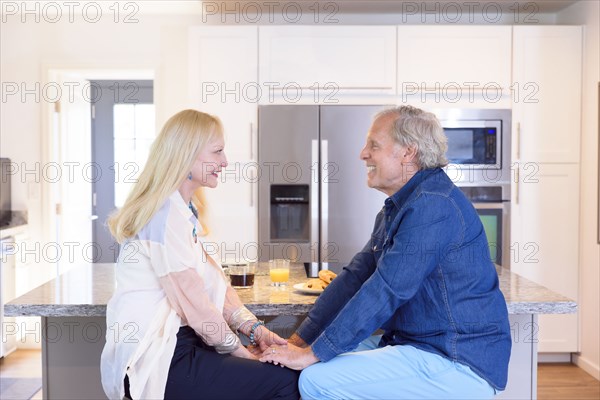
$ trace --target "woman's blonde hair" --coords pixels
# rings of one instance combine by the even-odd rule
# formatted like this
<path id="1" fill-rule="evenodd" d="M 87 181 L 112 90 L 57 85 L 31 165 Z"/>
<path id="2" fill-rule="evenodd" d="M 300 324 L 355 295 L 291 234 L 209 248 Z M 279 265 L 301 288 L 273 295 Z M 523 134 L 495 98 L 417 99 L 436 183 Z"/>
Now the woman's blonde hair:
<path id="1" fill-rule="evenodd" d="M 151 147 L 147 162 L 137 181 L 129 194 L 123 207 L 109 217 L 108 224 L 111 233 L 119 243 L 136 235 L 148 222 L 160 208 L 171 194 L 176 191 L 188 175 L 198 155 L 205 145 L 215 138 L 223 138 L 223 129 L 221 121 L 215 116 L 189 109 L 180 112 L 171 117 L 164 125 Z M 192 201 L 198 212 L 198 218 L 204 230 L 201 234 L 206 235 L 208 231 L 206 223 L 206 203 L 203 188 L 199 188 L 194 194 Z"/>

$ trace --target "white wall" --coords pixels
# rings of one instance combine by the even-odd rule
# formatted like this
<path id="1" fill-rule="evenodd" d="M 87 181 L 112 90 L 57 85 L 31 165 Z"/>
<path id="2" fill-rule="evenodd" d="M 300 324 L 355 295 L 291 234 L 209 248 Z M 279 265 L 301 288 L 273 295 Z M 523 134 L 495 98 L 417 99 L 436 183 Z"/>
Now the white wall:
<path id="1" fill-rule="evenodd" d="M 600 79 L 600 3 L 596 1 L 582 1 L 565 9 L 557 15 L 557 22 L 561 24 L 584 24 L 582 120 L 581 156 L 580 209 L 580 295 L 579 299 L 580 317 L 581 353 L 573 358 L 577 364 L 598 379 L 600 379 L 600 319 L 598 309 L 600 302 L 600 246 L 597 241 L 598 217 L 598 187 L 600 178 L 598 174 L 599 107 L 598 86 Z"/>
<path id="2" fill-rule="evenodd" d="M 75 69 L 85 71 L 98 71 L 85 73 L 81 76 L 88 79 L 128 79 L 139 78 L 139 71 L 144 70 L 144 78 L 148 78 L 148 71 L 154 78 L 154 100 L 156 107 L 156 126 L 160 127 L 169 116 L 188 106 L 187 69 L 187 27 L 198 23 L 198 16 L 172 15 L 161 16 L 137 14 L 139 22 L 133 24 L 115 23 L 110 15 L 96 23 L 89 23 L 80 19 L 72 24 L 65 20 L 54 24 L 43 21 L 36 23 L 32 16 L 23 24 L 18 16 L 3 16 L 0 39 L 0 77 L 3 85 L 2 93 L 5 98 L 0 103 L 0 156 L 10 158 L 21 170 L 12 178 L 12 198 L 13 210 L 27 210 L 29 222 L 26 233 L 17 238 L 19 247 L 17 254 L 18 285 L 28 291 L 56 276 L 58 266 L 38 250 L 54 241 L 53 209 L 48 206 L 50 193 L 58 184 L 49 182 L 43 177 L 44 165 L 48 165 L 49 158 L 48 133 L 48 109 L 52 109 L 53 94 L 38 90 L 39 99 L 30 93 L 22 100 L 20 90 L 22 86 L 35 92 L 36 84 L 41 88 L 49 82 L 56 82 L 48 73 L 49 69 Z M 5 94 L 6 84 L 17 84 L 20 93 L 13 95 Z M 63 244 L 58 243 L 63 249 L 62 263 L 67 262 L 67 251 Z M 64 88 L 62 101 L 68 101 L 68 88 Z M 23 173 L 24 168 L 43 173 Z M 24 343 L 20 347 L 36 347 L 31 343 Z M 124 72 L 116 74 L 107 74 L 107 70 Z M 36 254 L 27 253 L 24 249 L 34 250 Z M 67 174 L 63 168 L 63 178 Z"/>
<path id="3" fill-rule="evenodd" d="M 20 171 L 13 179 L 12 203 L 15 210 L 28 210 L 31 240 L 44 240 L 42 233 L 42 220 L 43 174 L 25 174 L 22 167 L 32 170 L 36 170 L 36 163 L 47 162 L 43 135 L 47 133 L 43 108 L 56 96 L 43 90 L 48 68 L 107 69 L 142 69 L 155 71 L 155 103 L 157 107 L 157 126 L 161 125 L 167 117 L 187 105 L 187 25 L 197 23 L 198 16 L 175 16 L 137 15 L 138 23 L 114 23 L 112 16 L 108 15 L 96 23 L 89 23 L 81 19 L 71 24 L 64 18 L 58 23 L 47 23 L 42 18 L 38 24 L 32 15 L 23 23 L 19 16 L 2 16 L 7 20 L 2 25 L 0 44 L 2 55 L 0 70 L 5 99 L 1 102 L 0 153 L 3 157 L 9 157 L 20 166 Z M 35 94 L 27 94 L 23 100 L 21 96 L 21 86 L 34 91 L 38 84 L 38 100 Z M 19 93 L 10 96 L 4 89 L 13 84 L 19 85 Z M 62 101 L 66 101 L 68 88 L 64 88 Z M 84 78 L 94 78 L 93 74 Z M 43 171 L 43 163 L 38 170 Z"/>

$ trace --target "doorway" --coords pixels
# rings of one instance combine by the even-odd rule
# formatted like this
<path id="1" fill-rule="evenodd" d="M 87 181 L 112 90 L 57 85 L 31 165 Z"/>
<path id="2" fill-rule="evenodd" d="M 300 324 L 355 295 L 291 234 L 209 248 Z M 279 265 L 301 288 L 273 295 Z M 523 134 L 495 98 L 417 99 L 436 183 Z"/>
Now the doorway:
<path id="1" fill-rule="evenodd" d="M 155 108 L 153 102 L 153 80 L 91 80 L 92 114 L 92 129 L 91 152 L 92 163 L 99 173 L 92 181 L 92 224 L 93 258 L 95 263 L 109 263 L 116 262 L 120 248 L 108 230 L 107 219 L 115 209 L 123 205 L 132 186 L 136 181 L 145 164 L 151 144 L 155 137 Z"/>

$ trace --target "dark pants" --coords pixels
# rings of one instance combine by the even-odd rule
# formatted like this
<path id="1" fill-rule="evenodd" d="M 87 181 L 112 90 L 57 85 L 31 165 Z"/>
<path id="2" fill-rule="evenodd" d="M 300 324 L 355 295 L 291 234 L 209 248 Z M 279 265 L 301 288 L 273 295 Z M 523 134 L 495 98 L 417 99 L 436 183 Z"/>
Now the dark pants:
<path id="1" fill-rule="evenodd" d="M 177 335 L 177 344 L 171 363 L 165 393 L 165 399 L 269 399 L 298 400 L 300 396 L 297 385 L 299 373 L 291 370 L 270 364 L 216 353 L 214 348 L 207 346 L 195 333 L 191 327 L 181 327 Z"/>

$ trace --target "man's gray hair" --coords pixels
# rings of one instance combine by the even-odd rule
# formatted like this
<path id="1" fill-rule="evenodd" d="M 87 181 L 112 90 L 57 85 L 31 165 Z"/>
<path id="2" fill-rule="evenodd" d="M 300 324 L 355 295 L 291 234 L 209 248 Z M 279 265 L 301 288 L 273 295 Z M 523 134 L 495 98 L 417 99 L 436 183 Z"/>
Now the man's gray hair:
<path id="1" fill-rule="evenodd" d="M 417 161 L 420 168 L 425 169 L 430 168 L 443 167 L 447 165 L 448 161 L 445 154 L 447 150 L 447 138 L 439 121 L 433 113 L 427 112 L 412 106 L 400 106 L 387 109 L 380 112 L 375 116 L 374 120 L 383 117 L 396 117 L 391 125 L 390 133 L 393 139 L 403 147 L 407 147 L 414 146 L 417 151 Z"/>

